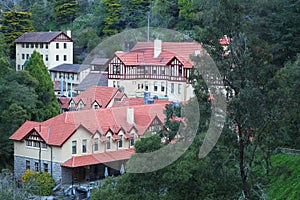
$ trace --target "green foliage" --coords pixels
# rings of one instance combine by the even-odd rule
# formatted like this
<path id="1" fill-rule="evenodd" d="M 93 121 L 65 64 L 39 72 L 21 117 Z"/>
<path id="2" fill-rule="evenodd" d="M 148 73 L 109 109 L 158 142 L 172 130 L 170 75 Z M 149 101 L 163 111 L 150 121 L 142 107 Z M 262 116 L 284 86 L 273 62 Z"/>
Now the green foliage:
<path id="1" fill-rule="evenodd" d="M 53 7 L 53 3 L 49 2 L 44 3 L 41 1 L 39 1 L 35 3 L 30 7 L 30 11 L 32 14 L 32 22 L 33 26 L 36 31 L 44 31 L 55 30 L 56 28 L 56 23 L 53 22 L 54 17 L 53 14 L 54 10 Z"/>
<path id="2" fill-rule="evenodd" d="M 48 196 L 52 194 L 52 190 L 55 185 L 55 181 L 54 180 L 50 174 L 46 172 L 42 172 L 36 173 L 38 172 L 32 172 L 29 170 L 27 170 L 22 177 L 22 181 L 26 184 L 29 184 L 29 191 L 34 194 L 42 196 Z"/>
<path id="3" fill-rule="evenodd" d="M 15 49 L 14 40 L 21 36 L 21 35 L 26 32 L 34 31 L 34 30 L 31 19 L 32 14 L 29 12 L 18 11 L 12 10 L 13 11 L 5 12 L 3 14 L 3 18 L 1 21 L 2 25 L 0 29 L 0 33 L 1 32 L 5 35 L 6 41 L 10 46 L 10 56 L 12 59 L 15 55 Z"/>
<path id="4" fill-rule="evenodd" d="M 78 2 L 75 0 L 55 0 L 54 5 L 54 11 L 55 19 L 58 25 L 62 25 L 70 23 L 78 16 L 80 9 Z"/>
<path id="5" fill-rule="evenodd" d="M 38 81 L 38 85 L 35 88 L 38 97 L 37 101 L 37 105 L 36 109 L 33 114 L 32 118 L 37 121 L 43 121 L 59 114 L 59 106 L 54 93 L 54 89 L 53 84 L 49 75 L 49 74 L 40 54 L 35 51 L 31 56 L 25 68 L 29 73 L 32 77 L 33 77 Z"/>
<path id="6" fill-rule="evenodd" d="M 104 19 L 104 24 L 103 33 L 106 37 L 107 36 L 113 35 L 121 31 L 124 27 L 125 26 L 121 24 L 121 18 L 122 12 L 121 14 L 122 6 L 119 2 L 119 0 L 103 0 L 103 5 L 105 10 L 106 16 Z"/>
<path id="7" fill-rule="evenodd" d="M 278 154 L 271 157 L 272 165 L 273 169 L 270 176 L 270 181 L 269 179 L 270 184 L 266 192 L 267 192 L 269 199 L 298 199 L 300 195 L 300 181 L 299 183 L 300 169 L 299 167 L 300 163 L 300 156 L 298 155 L 294 155 Z"/>

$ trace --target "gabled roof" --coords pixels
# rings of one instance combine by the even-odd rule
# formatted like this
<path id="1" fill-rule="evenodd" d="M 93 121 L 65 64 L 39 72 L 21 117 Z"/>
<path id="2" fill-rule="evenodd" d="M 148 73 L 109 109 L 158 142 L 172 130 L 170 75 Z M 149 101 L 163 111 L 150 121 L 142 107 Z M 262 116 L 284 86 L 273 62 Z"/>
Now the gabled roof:
<path id="1" fill-rule="evenodd" d="M 109 64 L 108 63 L 109 59 L 107 58 L 94 58 L 91 63 L 91 65 L 101 66 L 105 66 Z"/>
<path id="2" fill-rule="evenodd" d="M 60 72 L 75 73 L 79 73 L 85 70 L 90 68 L 90 66 L 89 65 L 73 64 L 62 64 L 60 65 L 59 65 L 53 68 L 49 69 L 50 72 Z"/>
<path id="3" fill-rule="evenodd" d="M 132 106 L 134 113 L 135 124 L 129 124 L 127 121 L 127 107 L 122 107 L 103 109 L 68 112 L 63 113 L 44 122 L 38 122 L 26 121 L 10 138 L 11 140 L 20 141 L 24 140 L 25 138 L 33 129 L 37 131 L 40 136 L 45 140 L 48 145 L 61 146 L 74 134 L 78 128 L 83 128 L 91 134 L 95 134 L 101 130 L 101 134 L 106 135 L 110 131 L 114 131 L 118 132 L 122 128 L 125 132 L 129 132 L 134 125 L 139 135 L 143 135 L 153 120 L 154 120 L 157 116 L 162 123 L 165 117 L 164 113 L 165 105 L 159 104 L 149 104 L 147 105 Z"/>
<path id="4" fill-rule="evenodd" d="M 81 83 L 77 86 L 76 86 L 75 90 L 78 91 L 84 91 L 89 88 L 93 86 L 108 86 L 108 76 L 107 74 L 92 72 L 90 72 Z"/>
<path id="5" fill-rule="evenodd" d="M 108 105 L 113 99 L 118 92 L 120 92 L 120 90 L 118 88 L 112 87 L 94 86 L 84 91 L 72 99 L 75 103 L 76 104 L 77 104 L 81 101 L 80 100 L 85 104 L 86 108 L 86 109 L 90 109 L 90 107 L 94 102 L 98 102 L 96 103 L 103 108 L 106 108 Z"/>
<path id="6" fill-rule="evenodd" d="M 195 55 L 201 52 L 202 48 L 201 44 L 190 42 L 162 42 L 162 50 L 158 57 L 154 58 L 154 42 L 138 42 L 133 48 L 130 52 L 116 52 L 115 55 L 126 65 L 155 65 L 160 66 L 158 65 L 164 66 L 168 64 L 171 60 L 175 58 L 179 60 L 183 64 L 185 68 L 191 68 L 194 64 L 190 57 L 191 55 Z"/>
<path id="7" fill-rule="evenodd" d="M 25 33 L 21 36 L 15 40 L 15 43 L 49 43 L 51 42 L 60 35 L 62 34 L 67 37 L 70 41 L 71 42 L 75 42 L 63 32 L 52 32 L 48 31 L 50 32 L 27 32 Z"/>

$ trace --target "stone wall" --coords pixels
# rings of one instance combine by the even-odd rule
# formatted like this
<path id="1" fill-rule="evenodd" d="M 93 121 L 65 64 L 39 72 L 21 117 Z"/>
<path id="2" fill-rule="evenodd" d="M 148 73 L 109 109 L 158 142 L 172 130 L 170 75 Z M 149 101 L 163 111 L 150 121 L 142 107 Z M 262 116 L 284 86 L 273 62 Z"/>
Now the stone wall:
<path id="1" fill-rule="evenodd" d="M 26 170 L 26 161 L 30 161 L 30 169 L 31 171 L 35 171 L 35 163 L 39 163 L 39 160 L 35 159 L 17 156 L 14 156 L 14 172 L 15 178 L 20 179 L 21 179 Z M 61 172 L 61 165 L 62 164 L 53 162 L 52 165 L 53 169 L 52 170 L 52 175 L 54 179 L 56 182 L 60 182 L 62 173 Z M 44 164 L 48 164 L 48 171 L 51 175 L 51 162 L 46 160 L 41 160 L 41 171 L 43 172 L 45 171 Z"/>

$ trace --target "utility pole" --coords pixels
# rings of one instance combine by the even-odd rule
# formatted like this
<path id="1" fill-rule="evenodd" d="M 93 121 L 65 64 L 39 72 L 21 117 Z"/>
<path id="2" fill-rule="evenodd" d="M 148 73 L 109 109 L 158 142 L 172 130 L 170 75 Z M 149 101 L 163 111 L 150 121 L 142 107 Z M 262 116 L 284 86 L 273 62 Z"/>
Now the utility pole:
<path id="1" fill-rule="evenodd" d="M 148 11 L 148 22 L 147 26 L 148 30 L 147 31 L 147 42 L 151 41 L 150 40 L 150 11 Z"/>

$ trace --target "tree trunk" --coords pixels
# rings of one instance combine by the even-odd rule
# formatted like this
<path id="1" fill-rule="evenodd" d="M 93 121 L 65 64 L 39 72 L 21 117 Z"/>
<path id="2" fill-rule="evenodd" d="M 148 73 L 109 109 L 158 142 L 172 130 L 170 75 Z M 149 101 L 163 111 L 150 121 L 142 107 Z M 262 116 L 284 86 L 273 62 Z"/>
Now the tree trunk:
<path id="1" fill-rule="evenodd" d="M 247 182 L 247 175 L 245 171 L 244 164 L 244 147 L 245 149 L 244 143 L 244 139 L 241 133 L 241 129 L 238 130 L 240 130 L 239 133 L 240 138 L 239 143 L 239 148 L 240 158 L 239 162 L 240 172 L 242 180 L 243 189 L 246 199 L 250 199 L 250 195 L 249 186 Z"/>

